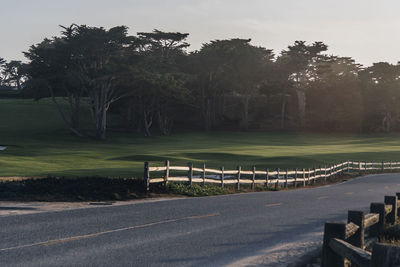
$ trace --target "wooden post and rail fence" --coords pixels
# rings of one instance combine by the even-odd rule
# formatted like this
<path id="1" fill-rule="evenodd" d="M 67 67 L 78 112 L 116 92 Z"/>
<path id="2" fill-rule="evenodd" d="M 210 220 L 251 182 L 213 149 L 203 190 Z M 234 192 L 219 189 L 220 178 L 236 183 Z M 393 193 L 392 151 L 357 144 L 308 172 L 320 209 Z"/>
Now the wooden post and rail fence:
<path id="1" fill-rule="evenodd" d="M 322 267 L 342 267 L 347 266 L 346 261 L 351 261 L 351 266 L 370 267 L 379 267 L 400 266 L 400 247 L 388 244 L 376 243 L 378 236 L 390 225 L 394 224 L 399 214 L 400 200 L 399 202 L 400 192 L 394 196 L 385 196 L 383 203 L 371 203 L 370 208 L 370 213 L 365 213 L 362 211 L 348 211 L 348 223 L 332 222 L 326 222 L 324 232 L 322 260 Z M 365 250 L 366 244 L 373 244 L 372 253 Z M 368 232 L 368 238 L 365 237 Z"/>
<path id="2" fill-rule="evenodd" d="M 201 168 L 194 167 L 191 162 L 186 166 L 171 166 L 167 159 L 164 166 L 152 166 L 147 162 L 145 162 L 144 169 L 144 178 L 147 192 L 150 188 L 150 184 L 164 183 L 166 185 L 170 182 L 185 182 L 191 185 L 194 183 L 207 184 L 218 184 L 222 187 L 229 184 L 235 184 L 237 190 L 240 190 L 240 186 L 244 184 L 250 185 L 254 189 L 256 185 L 263 185 L 266 187 L 274 186 L 276 189 L 282 186 L 286 188 L 292 185 L 295 187 L 315 184 L 318 179 L 326 182 L 328 178 L 347 172 L 366 172 L 370 171 L 381 172 L 391 171 L 400 169 L 400 162 L 374 162 L 348 161 L 329 166 L 315 168 L 286 170 L 276 169 L 272 171 L 268 169 L 262 170 L 257 170 L 255 166 L 249 171 L 243 170 L 240 165 L 234 170 L 225 170 L 224 166 L 219 169 L 206 168 L 206 164 L 202 164 Z M 171 172 L 180 173 L 172 176 Z M 151 173 L 156 173 L 155 177 Z"/>

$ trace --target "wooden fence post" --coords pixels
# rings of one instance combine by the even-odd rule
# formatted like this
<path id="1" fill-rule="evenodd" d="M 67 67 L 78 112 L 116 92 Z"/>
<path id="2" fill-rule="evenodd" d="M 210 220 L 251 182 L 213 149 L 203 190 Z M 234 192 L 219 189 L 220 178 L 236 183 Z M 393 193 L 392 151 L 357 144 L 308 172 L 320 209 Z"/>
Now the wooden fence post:
<path id="1" fill-rule="evenodd" d="M 285 178 L 285 182 L 284 187 L 287 188 L 288 186 L 288 169 L 286 169 Z"/>
<path id="2" fill-rule="evenodd" d="M 351 172 L 354 168 L 354 160 L 352 160 L 351 163 Z"/>
<path id="3" fill-rule="evenodd" d="M 276 180 L 277 178 L 275 185 L 275 189 L 278 189 L 279 187 L 279 174 L 280 170 L 278 167 L 276 170 L 277 174 L 276 178 L 277 176 Z"/>
<path id="4" fill-rule="evenodd" d="M 310 174 L 311 176 L 310 172 L 310 168 L 308 168 L 308 178 L 307 185 L 310 185 Z"/>
<path id="5" fill-rule="evenodd" d="M 188 163 L 189 171 L 188 170 L 189 185 L 192 186 L 193 174 L 193 163 L 189 162 L 191 163 Z"/>
<path id="6" fill-rule="evenodd" d="M 383 173 L 385 168 L 384 165 L 384 161 L 382 161 L 382 165 L 381 169 L 382 167 L 382 171 Z"/>
<path id="7" fill-rule="evenodd" d="M 170 162 L 171 161 L 167 160 L 165 162 L 166 171 L 165 169 L 164 182 L 166 187 L 168 184 L 168 180 L 170 172 Z"/>
<path id="8" fill-rule="evenodd" d="M 379 215 L 379 222 L 376 224 L 370 227 L 370 235 L 374 237 L 380 236 L 378 235 L 383 232 L 385 228 L 385 204 L 383 203 L 371 203 L 370 210 L 371 213 L 378 213 Z"/>
<path id="9" fill-rule="evenodd" d="M 390 165 L 389 166 L 390 172 L 392 172 L 392 161 L 390 161 Z"/>
<path id="10" fill-rule="evenodd" d="M 398 206 L 398 210 L 397 213 L 399 217 L 400 215 L 400 206 Z M 396 193 L 397 198 L 400 199 L 400 193 L 398 193 L 400 192 Z"/>
<path id="11" fill-rule="evenodd" d="M 347 163 L 347 173 L 349 173 L 350 169 L 350 160 L 348 160 Z"/>
<path id="12" fill-rule="evenodd" d="M 206 167 L 206 165 L 207 164 L 203 163 L 202 168 L 203 169 L 202 172 L 202 186 L 204 187 L 205 186 L 205 182 L 206 170 L 205 171 Z"/>
<path id="13" fill-rule="evenodd" d="M 241 166 L 237 166 L 238 173 L 237 176 L 237 190 L 240 190 L 240 185 L 241 171 Z"/>
<path id="14" fill-rule="evenodd" d="M 324 183 L 328 182 L 327 181 L 327 172 L 326 168 L 327 170 L 327 165 L 325 165 L 324 168 L 325 168 L 324 173 Z"/>
<path id="15" fill-rule="evenodd" d="M 220 168 L 221 172 L 221 188 L 224 188 L 224 166 L 223 166 Z"/>
<path id="16" fill-rule="evenodd" d="M 256 189 L 255 188 L 255 184 L 256 172 L 256 168 L 254 165 L 252 171 L 253 172 L 252 175 L 252 190 Z"/>
<path id="17" fill-rule="evenodd" d="M 295 168 L 295 175 L 294 188 L 297 188 L 297 182 L 298 170 L 299 169 Z"/>
<path id="18" fill-rule="evenodd" d="M 316 178 L 316 169 L 314 166 L 313 171 L 314 175 L 314 179 L 312 180 L 312 184 L 315 185 L 316 181 L 315 176 Z"/>
<path id="19" fill-rule="evenodd" d="M 358 163 L 359 167 L 359 171 L 361 174 L 361 162 L 360 161 Z"/>
<path id="20" fill-rule="evenodd" d="M 360 211 L 348 211 L 348 223 L 352 222 L 360 227 L 354 235 L 348 239 L 349 243 L 362 249 L 364 249 L 365 225 L 365 216 L 364 212 Z"/>
<path id="21" fill-rule="evenodd" d="M 306 185 L 306 181 L 305 170 L 303 167 L 302 171 L 303 175 L 303 187 L 307 186 Z"/>
<path id="22" fill-rule="evenodd" d="M 367 172 L 367 161 L 365 161 L 364 164 L 365 164 L 364 167 L 365 172 Z"/>
<path id="23" fill-rule="evenodd" d="M 145 186 L 145 190 L 147 193 L 150 189 L 150 175 L 149 166 L 149 162 L 145 162 L 144 165 L 144 178 Z"/>
<path id="24" fill-rule="evenodd" d="M 267 167 L 266 172 L 266 185 L 265 183 L 267 190 L 269 186 L 269 170 Z"/>
<path id="25" fill-rule="evenodd" d="M 329 243 L 332 238 L 336 238 L 340 239 L 345 240 L 346 230 L 346 224 L 344 223 L 326 222 L 324 229 L 323 245 L 322 262 L 322 267 L 345 267 L 345 260 L 331 249 Z"/>
<path id="26" fill-rule="evenodd" d="M 397 209 L 398 211 L 397 200 L 398 200 L 397 196 L 385 196 L 384 199 L 384 203 L 387 205 L 391 205 L 392 207 L 392 211 L 388 214 L 387 215 L 386 219 L 388 224 L 394 224 L 397 218 Z"/>

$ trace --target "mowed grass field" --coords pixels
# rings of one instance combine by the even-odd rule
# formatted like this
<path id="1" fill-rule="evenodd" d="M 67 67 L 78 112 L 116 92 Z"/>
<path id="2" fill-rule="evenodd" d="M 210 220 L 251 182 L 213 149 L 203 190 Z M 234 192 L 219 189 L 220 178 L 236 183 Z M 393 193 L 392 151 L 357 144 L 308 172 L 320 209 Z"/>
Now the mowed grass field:
<path id="1" fill-rule="evenodd" d="M 189 161 L 200 167 L 204 161 L 208 167 L 215 167 L 225 166 L 225 169 L 232 169 L 239 165 L 244 169 L 250 169 L 254 164 L 258 168 L 305 168 L 334 163 L 349 159 L 357 160 L 400 161 L 400 135 L 360 135 L 340 134 L 332 135 L 293 133 L 263 133 L 241 132 L 181 133 L 168 136 L 156 136 L 148 138 L 135 134 L 109 131 L 107 141 L 99 141 L 87 138 L 79 138 L 70 133 L 64 126 L 53 103 L 47 99 L 37 102 L 25 99 L 1 99 L 0 104 L 0 144 L 9 147 L 4 151 L 0 151 L 0 176 L 6 177 L 15 176 L 60 176 L 70 177 L 83 176 L 120 177 L 143 177 L 143 161 L 149 161 L 152 166 L 163 164 L 166 159 L 170 160 L 172 165 L 186 165 Z M 84 115 L 81 121 L 89 123 L 88 113 Z M 118 119 L 110 115 L 110 125 Z"/>

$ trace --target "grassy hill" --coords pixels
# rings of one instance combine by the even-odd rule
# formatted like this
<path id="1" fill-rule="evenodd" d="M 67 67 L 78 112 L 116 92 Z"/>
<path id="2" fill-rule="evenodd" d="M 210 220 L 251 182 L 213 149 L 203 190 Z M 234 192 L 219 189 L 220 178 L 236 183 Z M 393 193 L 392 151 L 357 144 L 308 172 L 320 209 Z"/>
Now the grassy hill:
<path id="1" fill-rule="evenodd" d="M 236 168 L 237 164 L 249 169 L 253 164 L 260 168 L 276 168 L 309 167 L 327 164 L 349 159 L 360 160 L 400 160 L 400 135 L 327 135 L 292 133 L 245 133 L 241 132 L 185 133 L 147 138 L 129 133 L 109 132 L 108 141 L 98 141 L 86 138 L 82 139 L 74 136 L 65 128 L 52 102 L 46 99 L 38 102 L 27 99 L 2 99 L 0 103 L 0 144 L 8 147 L 7 151 L 0 151 L 0 176 L 91 176 L 114 177 L 142 177 L 144 161 L 150 161 L 152 165 L 162 164 L 164 160 L 169 159 L 173 165 L 185 165 L 190 161 L 198 165 L 204 162 L 210 167 Z M 84 114 L 83 121 L 89 123 L 88 114 Z"/>

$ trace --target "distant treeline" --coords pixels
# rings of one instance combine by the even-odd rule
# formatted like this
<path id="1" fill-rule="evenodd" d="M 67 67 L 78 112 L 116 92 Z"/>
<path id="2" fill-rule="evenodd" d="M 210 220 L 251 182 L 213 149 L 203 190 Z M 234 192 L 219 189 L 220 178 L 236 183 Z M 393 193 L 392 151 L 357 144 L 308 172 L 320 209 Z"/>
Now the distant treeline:
<path id="1" fill-rule="evenodd" d="M 203 44 L 200 50 L 188 53 L 187 33 L 154 31 L 150 32 L 140 32 L 133 36 L 128 35 L 127 27 L 120 26 L 109 29 L 74 24 L 68 27 L 63 27 L 60 36 L 44 39 L 41 43 L 34 45 L 25 53 L 28 63 L 0 60 L 0 87 L 15 88 L 25 95 L 37 99 L 51 97 L 56 105 L 65 124 L 77 135 L 88 135 L 81 131 L 80 116 L 83 107 L 82 98 L 88 99 L 96 137 L 102 139 L 106 138 L 107 114 L 112 112 L 121 116 L 122 126 L 128 131 L 137 131 L 149 136 L 154 133 L 169 134 L 183 129 L 224 130 L 291 130 L 365 132 L 388 132 L 400 130 L 400 66 L 382 62 L 376 63 L 369 67 L 362 66 L 349 57 L 343 57 L 327 54 L 328 46 L 321 42 L 307 43 L 299 40 L 276 55 L 272 49 L 252 45 L 250 39 L 238 39 L 216 40 Z M 68 110 L 60 107 L 59 98 L 64 97 L 68 103 Z"/>

